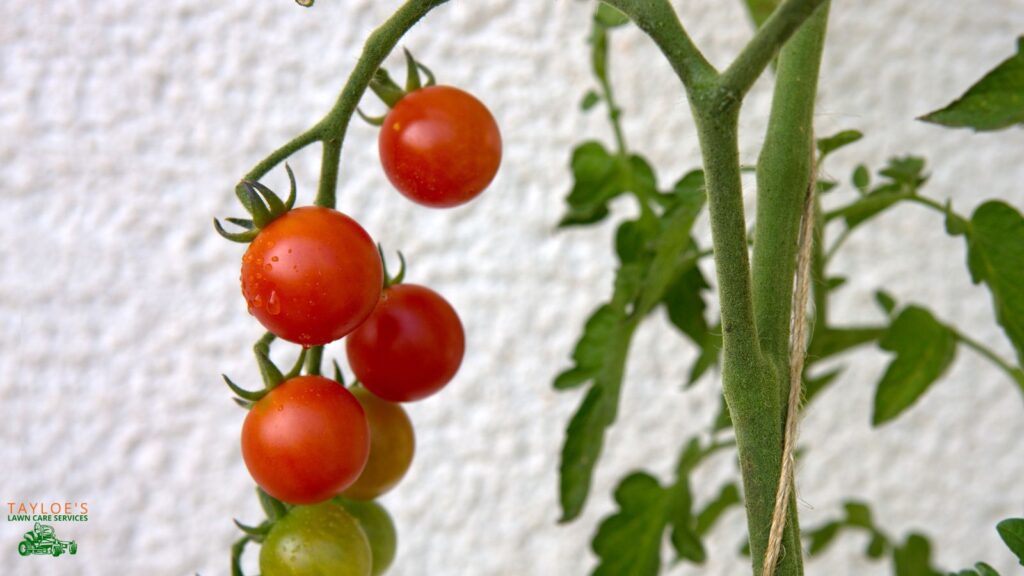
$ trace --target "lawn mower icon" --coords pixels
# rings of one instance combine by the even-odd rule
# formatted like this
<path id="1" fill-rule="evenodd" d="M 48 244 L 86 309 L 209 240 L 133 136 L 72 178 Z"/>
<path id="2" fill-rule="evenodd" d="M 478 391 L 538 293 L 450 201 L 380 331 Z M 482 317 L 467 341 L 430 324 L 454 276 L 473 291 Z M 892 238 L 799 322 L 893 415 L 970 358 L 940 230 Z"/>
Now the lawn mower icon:
<path id="1" fill-rule="evenodd" d="M 59 556 L 66 552 L 74 555 L 77 551 L 77 544 L 74 540 L 68 541 L 59 540 L 54 534 L 54 528 L 37 522 L 32 530 L 25 534 L 22 541 L 18 545 L 18 551 L 20 555 L 25 556 L 32 554 Z"/>

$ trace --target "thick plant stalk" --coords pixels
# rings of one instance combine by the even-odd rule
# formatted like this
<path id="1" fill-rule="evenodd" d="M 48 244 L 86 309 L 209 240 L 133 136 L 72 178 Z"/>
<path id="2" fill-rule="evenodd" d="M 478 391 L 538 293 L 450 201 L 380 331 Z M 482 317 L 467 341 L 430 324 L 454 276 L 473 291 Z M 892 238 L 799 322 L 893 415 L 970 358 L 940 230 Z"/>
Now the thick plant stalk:
<path id="1" fill-rule="evenodd" d="M 815 205 L 815 181 L 813 177 L 807 188 L 800 231 L 796 278 L 796 288 L 793 295 L 793 315 L 790 348 L 789 392 L 788 397 L 781 469 L 767 548 L 762 569 L 762 576 L 774 576 L 779 556 L 783 549 L 782 542 L 788 514 L 791 495 L 795 495 L 794 456 L 797 436 L 803 372 L 806 354 L 807 328 L 807 305 L 811 282 L 810 268 L 813 257 Z"/>

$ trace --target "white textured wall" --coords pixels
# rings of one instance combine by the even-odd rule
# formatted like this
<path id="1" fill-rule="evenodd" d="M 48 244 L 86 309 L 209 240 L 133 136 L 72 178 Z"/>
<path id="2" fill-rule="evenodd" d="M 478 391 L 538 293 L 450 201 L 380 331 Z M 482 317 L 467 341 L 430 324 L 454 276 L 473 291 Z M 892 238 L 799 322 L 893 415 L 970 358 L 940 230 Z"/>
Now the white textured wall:
<path id="1" fill-rule="evenodd" d="M 258 508 L 237 447 L 243 412 L 231 403 L 219 373 L 253 384 L 256 374 L 248 349 L 261 329 L 246 313 L 236 282 L 241 248 L 214 235 L 210 218 L 238 213 L 231 184 L 261 157 L 314 121 L 332 102 L 368 31 L 396 8 L 397 0 L 323 0 L 310 12 L 287 0 L 55 1 L 10 0 L 0 3 L 0 382 L 0 501 L 83 500 L 91 505 L 88 524 L 58 525 L 58 535 L 79 540 L 78 556 L 18 558 L 14 547 L 26 524 L 0 521 L 0 574 L 226 574 L 233 516 L 253 522 Z M 666 474 L 682 438 L 703 428 L 716 410 L 715 382 L 679 392 L 693 353 L 656 317 L 640 331 L 629 368 L 620 421 L 611 433 L 585 516 L 569 527 L 556 526 L 556 467 L 564 426 L 580 398 L 551 391 L 549 381 L 565 364 L 584 317 L 611 289 L 610 227 L 554 233 L 569 182 L 566 165 L 572 143 L 609 134 L 599 115 L 583 118 L 574 107 L 590 81 L 587 62 L 588 3 L 564 1 L 459 0 L 436 11 L 405 42 L 448 83 L 460 85 L 487 101 L 502 125 L 506 146 L 502 171 L 487 193 L 467 207 L 437 213 L 415 207 L 390 190 L 378 167 L 374 130 L 354 122 L 343 158 L 339 203 L 388 248 L 404 250 L 411 262 L 410 279 L 439 288 L 462 314 L 470 343 L 462 372 L 445 393 L 409 407 L 418 430 L 419 453 L 408 479 L 385 500 L 400 526 L 401 546 L 396 576 L 586 575 L 594 564 L 588 543 L 619 476 L 641 465 Z M 951 570 L 984 559 L 1011 575 L 1014 563 L 992 529 L 997 519 L 1024 514 L 1024 403 L 1009 379 L 964 350 L 950 375 L 903 418 L 877 432 L 868 427 L 873 386 L 884 367 L 883 355 L 870 351 L 846 358 L 847 377 L 812 405 L 802 436 L 811 449 L 800 470 L 802 514 L 808 527 L 834 515 L 845 494 L 874 502 L 879 523 L 895 534 L 918 528 L 933 537 L 940 563 Z M 855 162 L 911 152 L 927 155 L 933 174 L 927 192 L 968 212 L 985 197 L 1000 196 L 1024 208 L 1024 132 L 977 136 L 924 125 L 911 118 L 945 103 L 1011 52 L 1024 24 L 1023 2 L 835 1 L 818 117 L 820 133 L 859 127 L 866 141 L 836 157 L 829 170 L 844 181 Z M 962 241 L 947 238 L 936 215 L 905 206 L 882 218 L 873 232 L 856 235 L 837 264 L 857 274 L 839 295 L 837 313 L 842 320 L 866 320 L 874 287 L 885 283 L 901 301 L 922 302 L 1006 355 L 1010 350 L 993 320 L 987 293 L 966 281 Z M 616 35 L 616 75 L 629 141 L 656 161 L 665 183 L 699 162 L 693 127 L 676 81 L 647 39 L 634 30 Z M 723 65 L 750 33 L 739 2 L 676 2 L 711 61 Z M 733 554 L 743 534 L 742 514 L 734 510 L 713 535 L 707 569 L 677 568 L 676 574 L 737 574 L 747 565 Z M 888 566 L 861 561 L 862 540 L 853 537 L 810 567 L 811 574 L 888 574 Z M 752 163 L 763 132 L 769 84 L 760 83 L 745 108 L 743 158 Z M 312 150 L 292 160 L 306 201 L 311 201 L 320 154 Z M 699 495 L 710 495 L 733 465 L 723 458 L 700 472 Z M 268 182 L 284 185 L 279 171 Z"/>

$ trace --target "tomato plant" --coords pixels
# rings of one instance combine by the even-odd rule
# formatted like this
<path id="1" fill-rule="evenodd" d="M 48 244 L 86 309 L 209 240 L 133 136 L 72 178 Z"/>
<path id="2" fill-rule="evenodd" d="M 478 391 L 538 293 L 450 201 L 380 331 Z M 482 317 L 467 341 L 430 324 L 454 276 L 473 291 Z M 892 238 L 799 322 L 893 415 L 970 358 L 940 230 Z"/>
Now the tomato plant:
<path id="1" fill-rule="evenodd" d="M 370 545 L 373 560 L 372 571 L 372 576 L 379 576 L 385 573 L 392 564 L 396 556 L 398 535 L 393 520 L 385 508 L 375 501 L 356 501 L 339 498 L 335 500 L 351 515 L 358 521 L 366 536 Z"/>
<path id="2" fill-rule="evenodd" d="M 365 414 L 358 400 L 338 382 L 320 376 L 300 376 L 286 381 L 274 388 L 251 407 L 245 419 L 242 430 L 242 452 L 245 463 L 257 484 L 273 497 L 294 504 L 306 504 L 320 502 L 335 496 L 354 482 L 365 467 L 370 447 L 370 431 Z"/>
<path id="3" fill-rule="evenodd" d="M 346 340 L 346 352 L 352 370 L 361 383 L 374 394 L 383 399 L 394 402 L 414 401 L 430 396 L 446 385 L 455 375 L 462 361 L 465 345 L 463 327 L 456 312 L 444 298 L 429 288 L 412 284 L 398 284 L 385 290 L 376 309 Z"/>
<path id="4" fill-rule="evenodd" d="M 342 493 L 344 497 L 359 500 L 372 500 L 391 490 L 407 472 L 412 462 L 415 450 L 415 436 L 411 421 L 401 405 L 380 399 L 360 385 L 351 390 L 365 411 L 370 431 L 370 450 L 367 463 L 357 481 Z"/>
<path id="5" fill-rule="evenodd" d="M 335 210 L 319 207 L 304 207 L 289 211 L 275 219 L 259 232 L 243 256 L 241 271 L 241 286 L 249 311 L 270 331 L 282 338 L 303 345 L 320 345 L 339 339 L 349 333 L 371 313 L 380 295 L 382 283 L 382 269 L 378 252 L 371 238 L 357 222 Z"/>
<path id="6" fill-rule="evenodd" d="M 488 186 L 498 170 L 502 153 L 501 136 L 496 122 L 488 109 L 471 94 L 450 86 L 429 86 L 411 92 L 402 97 L 386 116 L 379 135 L 379 153 L 384 172 L 392 183 L 403 195 L 420 204 L 436 208 L 457 206 L 474 198 Z"/>
<path id="7" fill-rule="evenodd" d="M 282 518 L 276 521 L 263 542 L 259 560 L 260 570 L 264 576 L 369 576 L 379 574 L 373 570 L 373 554 L 366 534 L 358 521 L 340 506 L 331 501 L 316 505 L 294 507 Z"/>

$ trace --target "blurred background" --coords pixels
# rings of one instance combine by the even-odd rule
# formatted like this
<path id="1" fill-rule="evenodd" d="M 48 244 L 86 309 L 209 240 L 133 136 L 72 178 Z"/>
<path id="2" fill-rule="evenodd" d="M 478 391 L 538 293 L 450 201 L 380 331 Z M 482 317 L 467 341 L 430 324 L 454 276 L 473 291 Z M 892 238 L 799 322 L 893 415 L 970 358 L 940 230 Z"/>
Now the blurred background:
<path id="1" fill-rule="evenodd" d="M 4 502 L 88 502 L 89 522 L 55 524 L 58 536 L 78 540 L 77 556 L 18 558 L 16 545 L 28 523 L 0 521 L 0 573 L 13 575 L 228 574 L 228 547 L 239 534 L 230 519 L 256 523 L 261 514 L 237 445 L 244 412 L 232 403 L 220 373 L 253 387 L 258 376 L 250 350 L 261 329 L 247 313 L 237 285 L 241 248 L 215 235 L 211 218 L 240 214 L 231 187 L 257 161 L 320 118 L 333 102 L 368 33 L 400 4 L 397 0 L 321 0 L 310 10 L 287 0 L 43 2 L 0 2 L 0 422 L 0 498 Z M 681 441 L 706 427 L 717 411 L 719 383 L 711 376 L 685 393 L 681 387 L 696 351 L 658 313 L 642 327 L 633 346 L 618 424 L 611 430 L 584 516 L 571 525 L 557 526 L 557 463 L 566 424 L 581 396 L 551 390 L 551 378 L 565 367 L 586 315 L 612 290 L 612 221 L 633 212 L 628 200 L 615 204 L 615 218 L 599 227 L 556 232 L 570 181 L 568 162 L 571 146 L 585 139 L 612 140 L 603 112 L 580 113 L 579 98 L 593 84 L 589 69 L 590 1 L 453 1 L 432 13 L 403 42 L 446 83 L 463 87 L 487 103 L 504 131 L 504 165 L 488 191 L 467 206 L 440 212 L 417 207 L 390 188 L 378 164 L 375 128 L 354 120 L 342 156 L 338 207 L 359 220 L 389 250 L 402 249 L 410 261 L 408 280 L 432 286 L 454 304 L 465 324 L 468 347 L 461 373 L 443 393 L 408 406 L 419 436 L 417 457 L 405 481 L 384 499 L 401 533 L 395 576 L 583 576 L 596 564 L 588 543 L 600 519 L 612 510 L 611 490 L 626 472 L 644 467 L 668 479 Z M 874 347 L 842 358 L 844 377 L 812 404 L 804 420 L 798 486 L 804 527 L 838 517 L 845 498 L 870 501 L 878 524 L 896 537 L 917 529 L 933 539 L 935 563 L 953 570 L 983 559 L 1008 575 L 1019 569 L 993 529 L 997 520 L 1024 513 L 1024 402 L 1011 379 L 965 349 L 948 375 L 902 418 L 875 431 L 870 427 L 871 399 L 888 357 Z M 1011 53 L 1024 24 L 1021 0 L 943 3 L 872 0 L 834 4 L 817 112 L 819 135 L 853 127 L 867 136 L 831 159 L 827 173 L 845 183 L 858 162 L 878 169 L 891 155 L 925 155 L 931 179 L 924 192 L 967 213 L 988 196 L 1024 207 L 1024 131 L 979 135 L 919 123 L 913 118 L 944 105 Z M 834 269 L 851 277 L 834 301 L 838 321 L 881 320 L 871 294 L 884 284 L 900 302 L 918 302 L 1009 358 L 1011 349 L 994 321 L 988 292 L 968 280 L 962 239 L 948 238 L 938 215 L 909 205 L 884 215 L 872 232 L 852 236 Z M 653 45 L 635 29 L 614 34 L 613 74 L 628 142 L 655 162 L 663 188 L 700 163 L 694 129 L 679 83 Z M 715 65 L 725 65 L 752 33 L 741 2 L 675 1 L 693 37 Z M 735 507 L 712 533 L 706 566 L 676 565 L 671 574 L 737 575 L 749 564 L 735 553 L 745 535 L 744 515 Z M 809 565 L 809 574 L 889 575 L 889 564 L 864 560 L 865 535 L 850 535 Z M 771 83 L 765 78 L 748 98 L 741 124 L 743 161 L 754 163 L 766 123 Z M 737 467 L 726 455 L 701 468 L 694 481 L 698 499 L 710 498 Z M 302 202 L 311 203 L 318 175 L 318 146 L 293 157 Z M 282 169 L 264 180 L 276 189 L 286 186 Z M 380 114 L 383 106 L 368 96 L 363 110 Z M 344 359 L 335 345 L 326 357 Z"/>

